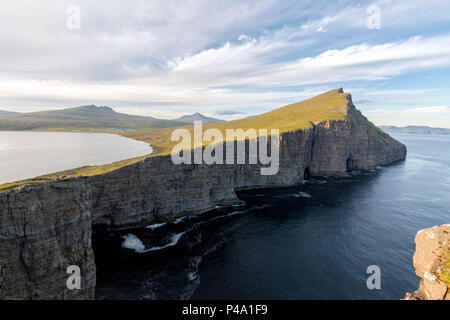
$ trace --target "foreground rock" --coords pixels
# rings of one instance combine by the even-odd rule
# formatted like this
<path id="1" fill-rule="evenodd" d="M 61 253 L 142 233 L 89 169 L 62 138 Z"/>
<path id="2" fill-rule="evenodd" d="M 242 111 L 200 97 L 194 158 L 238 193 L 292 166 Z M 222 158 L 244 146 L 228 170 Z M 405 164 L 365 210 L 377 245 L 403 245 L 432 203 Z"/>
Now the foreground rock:
<path id="1" fill-rule="evenodd" d="M 446 224 L 441 226 L 437 226 L 419 231 L 416 236 L 415 240 L 416 246 L 416 251 L 413 258 L 414 267 L 418 276 L 422 278 L 419 285 L 419 289 L 412 293 L 407 293 L 404 299 L 407 300 L 450 300 L 450 224 Z"/>
<path id="2" fill-rule="evenodd" d="M 0 192 L 0 299 L 93 299 L 95 291 L 95 266 L 91 240 L 92 227 L 113 230 L 144 226 L 156 221 L 170 220 L 183 215 L 196 214 L 209 210 L 218 204 L 225 204 L 239 201 L 234 191 L 245 189 L 292 185 L 301 182 L 306 174 L 318 176 L 345 176 L 349 170 L 368 170 L 406 158 L 406 147 L 386 134 L 380 132 L 356 109 L 348 94 L 344 110 L 347 120 L 329 120 L 315 123 L 312 127 L 282 133 L 278 141 L 280 153 L 279 171 L 276 175 L 266 176 L 260 175 L 261 165 L 240 164 L 232 165 L 173 165 L 170 156 L 156 156 L 105 174 L 89 177 L 81 177 L 24 186 Z M 69 290 L 65 284 L 69 275 L 65 272 L 70 264 L 81 267 L 81 290 Z M 332 94 L 343 95 L 342 89 Z"/>

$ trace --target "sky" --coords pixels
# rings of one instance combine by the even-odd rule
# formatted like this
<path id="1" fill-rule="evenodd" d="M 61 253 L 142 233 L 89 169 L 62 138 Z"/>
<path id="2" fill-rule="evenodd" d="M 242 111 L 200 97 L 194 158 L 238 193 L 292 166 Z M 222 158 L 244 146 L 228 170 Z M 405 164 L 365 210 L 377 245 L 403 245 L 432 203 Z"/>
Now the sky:
<path id="1" fill-rule="evenodd" d="M 340 87 L 352 94 L 355 105 L 376 125 L 424 125 L 450 128 L 450 0 L 308 1 L 272 0 L 193 0 L 189 1 L 129 0 L 59 0 L 17 0 L 0 2 L 0 110 L 30 112 L 94 104 L 109 106 L 119 112 L 170 119 L 196 112 L 228 120 L 266 112 L 284 105 L 300 101 L 329 90 Z"/>

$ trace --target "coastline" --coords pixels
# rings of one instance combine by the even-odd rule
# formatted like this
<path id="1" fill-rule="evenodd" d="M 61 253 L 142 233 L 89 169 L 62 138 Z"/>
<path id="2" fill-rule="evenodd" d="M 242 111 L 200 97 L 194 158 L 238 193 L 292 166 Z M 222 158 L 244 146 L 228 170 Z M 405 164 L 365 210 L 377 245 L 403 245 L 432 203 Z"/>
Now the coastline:
<path id="1" fill-rule="evenodd" d="M 324 122 L 308 129 L 280 134 L 280 172 L 273 176 L 260 176 L 260 165 L 174 165 L 169 155 L 152 157 L 107 173 L 90 177 L 78 177 L 36 184 L 32 184 L 0 193 L 0 226 L 4 239 L 0 248 L 0 263 L 5 271 L 0 281 L 2 285 L 1 298 L 48 299 L 93 299 L 95 290 L 95 272 L 94 255 L 91 245 L 92 228 L 114 230 L 145 226 L 152 223 L 207 211 L 216 205 L 238 201 L 235 190 L 263 187 L 286 186 L 301 182 L 308 167 L 312 176 L 346 175 L 349 153 L 353 153 L 352 169 L 366 170 L 404 159 L 406 155 L 406 147 L 392 139 L 392 143 L 375 139 L 356 122 L 340 120 Z M 79 265 L 84 276 L 82 280 L 82 290 L 70 291 L 65 286 L 67 265 Z M 339 147 L 333 154 L 329 153 L 330 144 Z"/>

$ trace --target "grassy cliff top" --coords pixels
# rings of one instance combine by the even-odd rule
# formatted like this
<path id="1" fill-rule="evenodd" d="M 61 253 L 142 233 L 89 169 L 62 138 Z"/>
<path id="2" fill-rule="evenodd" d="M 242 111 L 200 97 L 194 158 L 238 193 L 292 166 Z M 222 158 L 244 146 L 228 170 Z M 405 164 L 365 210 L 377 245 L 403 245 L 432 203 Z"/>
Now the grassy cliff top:
<path id="1" fill-rule="evenodd" d="M 208 124 L 203 124 L 203 130 L 214 128 L 221 130 L 225 138 L 225 129 L 241 129 L 245 130 L 253 128 L 257 130 L 262 129 L 279 129 L 280 133 L 311 127 L 313 123 L 317 123 L 328 120 L 343 120 L 348 118 L 348 109 L 351 99 L 349 94 L 343 92 L 342 87 L 319 95 L 307 100 L 282 107 L 266 113 L 242 119 L 218 123 Z M 154 150 L 153 156 L 170 154 L 172 149 L 177 143 L 170 140 L 171 133 L 175 128 L 167 128 L 156 130 L 145 130 L 122 132 L 120 134 L 126 137 L 147 142 L 151 145 Z M 188 129 L 193 137 L 193 126 L 186 126 L 182 127 Z"/>
<path id="2" fill-rule="evenodd" d="M 279 129 L 280 133 L 307 128 L 311 127 L 314 123 L 330 120 L 344 120 L 349 118 L 349 108 L 352 107 L 351 98 L 349 94 L 343 92 L 342 87 L 322 94 L 307 100 L 282 107 L 263 114 L 233 121 L 207 124 L 203 125 L 203 130 L 211 128 L 216 128 L 222 131 L 225 138 L 225 129 L 241 129 L 246 130 L 252 128 L 257 130 L 262 129 Z M 19 186 L 30 183 L 38 183 L 63 178 L 79 176 L 91 176 L 112 171 L 124 166 L 132 164 L 142 160 L 148 157 L 170 154 L 172 148 L 179 142 L 172 142 L 170 138 L 172 133 L 175 128 L 166 128 L 162 129 L 153 129 L 130 131 L 115 131 L 103 130 L 102 132 L 116 133 L 129 138 L 146 142 L 150 144 L 154 151 L 152 155 L 125 160 L 106 165 L 96 166 L 88 166 L 47 175 L 24 181 L 16 182 L 0 185 L 0 190 Z M 193 138 L 193 126 L 185 126 L 181 128 L 189 129 Z"/>

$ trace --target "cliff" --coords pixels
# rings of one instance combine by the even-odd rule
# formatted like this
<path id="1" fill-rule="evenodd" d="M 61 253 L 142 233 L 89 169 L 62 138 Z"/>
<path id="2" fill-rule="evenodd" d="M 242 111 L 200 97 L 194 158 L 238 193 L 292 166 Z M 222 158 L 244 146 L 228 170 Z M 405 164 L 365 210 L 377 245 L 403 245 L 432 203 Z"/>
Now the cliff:
<path id="1" fill-rule="evenodd" d="M 450 300 L 450 224 L 446 224 L 441 226 L 437 226 L 419 231 L 415 237 L 416 249 L 413 259 L 414 266 L 416 270 L 416 274 L 422 279 L 419 284 L 418 290 L 412 293 L 407 293 L 404 299 L 407 300 Z"/>
<path id="2" fill-rule="evenodd" d="M 406 147 L 389 136 L 381 132 L 357 111 L 349 96 L 340 89 L 328 93 L 329 102 L 320 96 L 320 118 L 314 114 L 308 119 L 299 119 L 299 123 L 308 123 L 303 128 L 293 126 L 299 106 L 293 105 L 276 110 L 271 119 L 266 114 L 259 118 L 241 121 L 239 127 L 260 123 L 263 128 L 272 120 L 273 128 L 277 128 L 276 118 L 289 117 L 289 122 L 278 123 L 285 126 L 276 142 L 280 151 L 278 174 L 265 176 L 260 174 L 261 165 L 247 164 L 189 164 L 174 165 L 169 154 L 160 154 L 99 175 L 74 177 L 33 184 L 24 184 L 0 192 L 0 299 L 93 299 L 95 290 L 95 270 L 94 255 L 91 245 L 91 236 L 93 228 L 112 230 L 144 226 L 157 221 L 170 220 L 180 216 L 205 212 L 216 205 L 238 202 L 235 190 L 293 185 L 302 181 L 306 173 L 315 176 L 335 175 L 344 176 L 350 170 L 368 170 L 406 158 Z M 81 290 L 69 290 L 66 286 L 67 275 L 66 270 L 69 265 L 78 265 L 81 269 Z M 305 110 L 313 109 L 306 103 Z M 216 125 L 229 125 L 230 122 Z M 249 146 L 246 140 L 247 151 Z"/>

